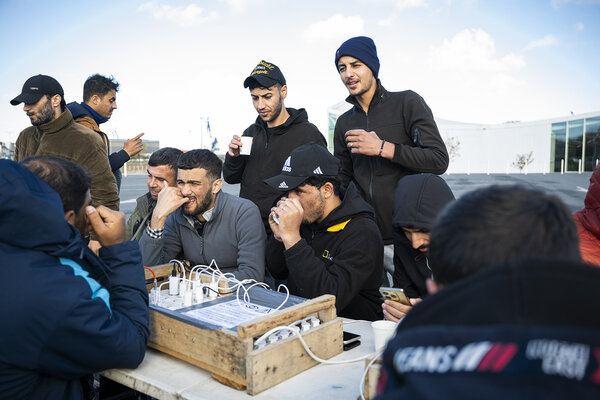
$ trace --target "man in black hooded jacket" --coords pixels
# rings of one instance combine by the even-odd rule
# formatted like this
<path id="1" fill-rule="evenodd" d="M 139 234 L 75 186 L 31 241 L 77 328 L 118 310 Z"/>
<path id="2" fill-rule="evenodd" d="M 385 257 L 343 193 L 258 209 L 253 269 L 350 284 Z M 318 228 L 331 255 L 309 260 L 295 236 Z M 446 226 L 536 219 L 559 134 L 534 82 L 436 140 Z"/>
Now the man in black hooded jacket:
<path id="1" fill-rule="evenodd" d="M 286 81 L 279 68 L 271 63 L 262 60 L 244 81 L 244 88 L 249 87 L 254 107 L 259 114 L 255 123 L 246 129 L 241 136 L 253 138 L 250 155 L 240 155 L 241 139 L 238 135 L 234 135 L 229 145 L 223 168 L 223 178 L 229 184 L 241 183 L 239 196 L 250 200 L 258 206 L 265 227 L 269 232 L 268 216 L 271 208 L 281 195 L 279 191 L 265 184 L 264 180 L 277 174 L 290 152 L 302 144 L 315 143 L 326 147 L 326 141 L 315 125 L 308 122 L 308 115 L 304 109 L 285 108 L 284 102 L 287 92 Z"/>
<path id="2" fill-rule="evenodd" d="M 375 221 L 372 208 L 361 198 L 354 184 L 350 184 L 344 193 L 340 193 L 340 183 L 337 179 L 340 162 L 324 148 L 315 144 L 306 144 L 294 150 L 283 167 L 281 174 L 265 181 L 272 187 L 289 193 L 271 209 L 269 220 L 273 234 L 267 244 L 267 266 L 274 278 L 287 279 L 290 293 L 303 297 L 312 298 L 325 294 L 336 295 L 336 308 L 340 316 L 356 319 L 377 320 L 382 318 L 381 297 L 378 290 L 382 274 L 383 243 Z"/>
<path id="3" fill-rule="evenodd" d="M 401 288 L 413 304 L 427 294 L 426 280 L 431 277 L 431 270 L 427 256 L 431 229 L 435 220 L 444 207 L 456 198 L 447 184 L 441 177 L 431 174 L 408 175 L 400 180 L 395 192 L 393 218 L 394 236 L 394 272 L 393 276 L 394 286 Z M 385 318 L 397 322 L 411 307 L 387 299 L 383 305 Z"/>

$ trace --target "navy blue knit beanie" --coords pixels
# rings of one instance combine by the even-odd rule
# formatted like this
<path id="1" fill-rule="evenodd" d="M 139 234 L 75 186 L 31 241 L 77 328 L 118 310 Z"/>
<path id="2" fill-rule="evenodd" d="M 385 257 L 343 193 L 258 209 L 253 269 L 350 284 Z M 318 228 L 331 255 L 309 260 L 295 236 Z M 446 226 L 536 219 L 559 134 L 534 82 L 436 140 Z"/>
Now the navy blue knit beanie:
<path id="1" fill-rule="evenodd" d="M 380 65 L 375 44 L 371 38 L 363 36 L 359 36 L 347 40 L 337 49 L 335 56 L 335 62 L 336 70 L 339 58 L 343 56 L 350 56 L 360 60 L 370 68 L 373 73 L 375 78 L 377 79 Z"/>

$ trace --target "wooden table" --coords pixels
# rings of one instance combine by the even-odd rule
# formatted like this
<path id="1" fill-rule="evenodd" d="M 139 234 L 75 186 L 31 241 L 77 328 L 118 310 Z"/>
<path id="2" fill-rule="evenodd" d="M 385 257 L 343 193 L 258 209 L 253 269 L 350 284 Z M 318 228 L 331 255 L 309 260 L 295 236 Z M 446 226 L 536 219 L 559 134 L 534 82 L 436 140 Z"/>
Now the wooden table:
<path id="1" fill-rule="evenodd" d="M 178 359 L 152 349 L 148 349 L 144 360 L 137 369 L 113 369 L 100 373 L 105 377 L 158 399 L 239 399 L 246 398 L 279 400 L 284 399 L 358 399 L 360 381 L 365 365 L 365 361 L 335 365 L 320 364 L 301 373 L 255 396 L 250 396 L 244 391 L 238 391 L 213 380 L 208 372 Z M 344 330 L 361 335 L 361 345 L 332 358 L 336 361 L 353 359 L 375 352 L 371 322 L 363 321 L 344 320 Z"/>

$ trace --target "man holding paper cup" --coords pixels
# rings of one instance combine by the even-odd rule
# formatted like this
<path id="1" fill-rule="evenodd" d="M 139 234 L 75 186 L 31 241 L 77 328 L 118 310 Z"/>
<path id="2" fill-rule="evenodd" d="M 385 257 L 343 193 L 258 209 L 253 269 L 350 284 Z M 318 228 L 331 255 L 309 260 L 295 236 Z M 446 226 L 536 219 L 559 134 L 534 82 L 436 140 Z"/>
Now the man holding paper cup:
<path id="1" fill-rule="evenodd" d="M 263 180 L 278 174 L 287 156 L 298 146 L 308 143 L 314 143 L 326 147 L 326 141 L 316 126 L 309 122 L 307 112 L 303 109 L 285 108 L 284 101 L 287 95 L 286 81 L 280 69 L 274 64 L 262 60 L 244 81 L 244 87 L 249 88 L 253 104 L 259 115 L 254 123 L 243 132 L 242 136 L 234 135 L 229 145 L 223 168 L 223 175 L 226 182 L 232 184 L 241 183 L 239 196 L 254 202 L 259 208 L 265 228 L 269 231 L 268 217 L 271 208 L 282 193 L 265 184 Z"/>

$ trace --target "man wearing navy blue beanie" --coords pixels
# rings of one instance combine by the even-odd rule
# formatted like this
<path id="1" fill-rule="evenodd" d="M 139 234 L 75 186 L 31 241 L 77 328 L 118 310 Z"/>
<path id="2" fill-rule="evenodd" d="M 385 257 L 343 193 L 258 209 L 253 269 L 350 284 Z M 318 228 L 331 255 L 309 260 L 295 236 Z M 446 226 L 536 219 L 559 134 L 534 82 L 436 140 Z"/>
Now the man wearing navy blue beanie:
<path id="1" fill-rule="evenodd" d="M 377 222 L 386 246 L 385 267 L 388 272 L 393 272 L 393 240 L 392 213 L 395 187 L 400 179 L 408 174 L 423 173 L 442 174 L 447 170 L 449 160 L 445 145 L 440 135 L 431 111 L 421 96 L 412 91 L 388 92 L 378 79 L 380 65 L 375 44 L 371 38 L 360 36 L 345 41 L 335 52 L 335 64 L 341 79 L 350 94 L 345 100 L 354 106 L 337 119 L 334 134 L 334 155 L 341 160 L 340 177 L 344 184 L 354 180 L 361 189 L 365 198 L 375 209 Z"/>

